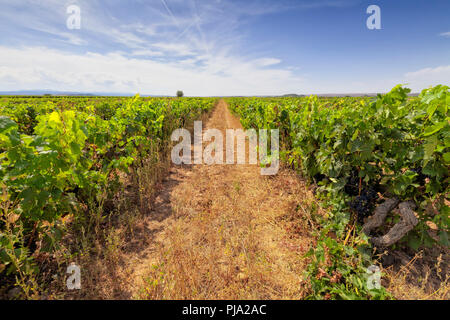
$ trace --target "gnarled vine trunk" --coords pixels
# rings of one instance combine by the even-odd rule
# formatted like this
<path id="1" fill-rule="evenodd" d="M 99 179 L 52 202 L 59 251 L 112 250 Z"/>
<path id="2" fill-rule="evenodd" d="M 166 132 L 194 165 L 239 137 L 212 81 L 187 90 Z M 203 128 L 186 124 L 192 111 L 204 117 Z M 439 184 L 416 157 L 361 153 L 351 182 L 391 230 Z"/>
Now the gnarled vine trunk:
<path id="1" fill-rule="evenodd" d="M 396 224 L 383 236 L 371 238 L 371 242 L 377 247 L 389 247 L 398 241 L 418 224 L 418 220 L 413 210 L 417 207 L 413 201 L 400 202 L 397 198 L 392 198 L 387 200 L 375 209 L 374 213 L 364 225 L 362 230 L 365 234 L 369 235 L 371 231 L 381 226 L 384 222 L 388 213 L 394 209 L 398 204 L 400 215 L 402 219 Z"/>

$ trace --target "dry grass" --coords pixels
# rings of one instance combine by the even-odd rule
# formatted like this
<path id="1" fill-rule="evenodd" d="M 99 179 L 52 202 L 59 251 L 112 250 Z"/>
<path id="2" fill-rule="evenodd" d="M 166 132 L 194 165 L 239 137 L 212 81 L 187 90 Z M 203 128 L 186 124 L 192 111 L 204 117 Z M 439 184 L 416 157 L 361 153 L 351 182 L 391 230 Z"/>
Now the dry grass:
<path id="1" fill-rule="evenodd" d="M 301 280 L 306 261 L 302 257 L 312 240 L 306 231 L 306 225 L 302 226 L 302 232 L 294 235 L 287 227 L 288 222 L 286 213 L 294 212 L 296 208 L 292 201 L 288 201 L 290 191 L 291 199 L 298 195 L 298 185 L 287 190 L 285 201 L 274 204 L 274 194 L 278 186 L 266 181 L 255 182 L 251 174 L 246 177 L 239 175 L 239 181 L 235 180 L 233 174 L 219 180 L 214 178 L 214 172 L 193 173 L 194 180 L 205 188 L 191 192 L 192 185 L 184 184 L 177 191 L 174 201 L 178 204 L 174 211 L 178 218 L 173 223 L 165 232 L 163 240 L 158 248 L 151 268 L 143 266 L 149 274 L 143 273 L 145 283 L 138 297 L 156 299 L 299 299 L 302 295 Z M 283 180 L 290 181 L 289 177 L 284 175 Z M 248 189 L 247 184 L 253 186 Z"/>
<path id="2" fill-rule="evenodd" d="M 283 171 L 271 178 L 261 176 L 258 165 L 199 165 L 191 168 L 179 167 L 174 169 L 167 183 L 177 182 L 163 201 L 161 209 L 170 211 L 148 252 L 145 259 L 135 260 L 134 297 L 148 299 L 300 299 L 305 293 L 302 283 L 302 275 L 307 262 L 303 256 L 313 241 L 307 219 L 292 219 L 296 214 L 305 217 L 311 212 L 310 204 L 314 202 L 314 196 L 291 171 Z M 217 108 L 205 128 L 239 128 L 240 124 L 227 110 L 223 102 Z"/>
<path id="3" fill-rule="evenodd" d="M 41 298 L 54 299 L 109 299 L 130 297 L 130 295 L 123 291 L 124 282 L 122 267 L 124 263 L 124 253 L 134 242 L 142 239 L 136 239 L 136 231 L 143 215 L 149 214 L 153 197 L 158 186 L 169 169 L 170 161 L 168 155 L 160 154 L 157 158 L 148 160 L 131 175 L 121 177 L 124 186 L 123 191 L 108 203 L 108 208 L 99 208 L 99 221 L 84 223 L 70 222 L 68 226 L 70 231 L 62 242 L 62 246 L 55 254 L 52 265 L 46 266 L 42 272 L 43 282 L 49 283 L 48 288 Z M 64 276 L 66 267 L 70 262 L 74 262 L 81 267 L 82 275 L 82 291 L 67 291 Z M 70 253 L 76 251 L 76 256 Z M 96 216 L 95 212 L 89 215 Z M 145 245 L 143 242 L 138 245 Z"/>
<path id="4" fill-rule="evenodd" d="M 62 267 L 58 273 L 62 275 L 68 262 L 74 261 L 82 267 L 82 290 L 78 292 L 66 292 L 63 278 L 52 279 L 49 298 L 79 299 L 302 299 L 308 292 L 308 287 L 303 280 L 303 273 L 308 262 L 303 256 L 315 240 L 312 236 L 314 215 L 323 214 L 312 192 L 291 170 L 280 170 L 277 176 L 261 176 L 257 165 L 217 165 L 171 166 L 167 156 L 150 162 L 135 174 L 135 178 L 117 200 L 118 211 L 111 220 L 102 222 L 94 231 L 86 230 L 77 242 L 81 255 L 73 257 L 61 250 L 58 260 Z M 404 257 L 385 269 L 384 284 L 396 299 L 449 299 L 448 255 L 437 256 L 425 263 L 418 256 L 412 261 Z M 223 101 L 215 108 L 204 129 L 215 128 L 223 131 L 228 128 L 240 128 L 239 121 L 231 115 Z"/>
<path id="5" fill-rule="evenodd" d="M 165 212 L 158 213 L 161 195 L 171 187 L 166 184 L 168 174 L 171 169 L 170 145 L 164 150 L 152 153 L 153 157 L 148 159 L 130 175 L 121 175 L 120 179 L 124 185 L 122 191 L 100 208 L 98 213 L 89 212 L 89 217 L 99 217 L 90 222 L 78 223 L 68 219 L 68 233 L 61 243 L 59 250 L 52 256 L 43 256 L 38 257 L 41 269 L 40 283 L 46 283 L 46 288 L 40 295 L 39 299 L 132 299 L 132 292 L 130 288 L 130 277 L 135 269 L 129 262 L 143 258 L 143 254 L 153 241 L 154 236 L 161 228 L 152 229 L 151 224 L 156 221 L 163 221 L 169 213 Z M 65 281 L 65 274 L 66 268 L 72 261 L 81 267 L 82 277 L 82 290 L 67 291 Z M 204 113 L 202 120 L 208 119 L 209 115 Z M 192 123 L 186 128 L 192 130 Z"/>
<path id="6" fill-rule="evenodd" d="M 414 255 L 410 256 L 403 252 L 396 251 L 388 253 L 391 265 L 384 268 L 383 272 L 385 275 L 383 280 L 383 284 L 387 289 L 396 299 L 403 300 L 450 300 L 450 278 L 448 273 L 450 261 L 450 257 L 448 249 L 437 246 L 431 249 L 425 249 Z"/>

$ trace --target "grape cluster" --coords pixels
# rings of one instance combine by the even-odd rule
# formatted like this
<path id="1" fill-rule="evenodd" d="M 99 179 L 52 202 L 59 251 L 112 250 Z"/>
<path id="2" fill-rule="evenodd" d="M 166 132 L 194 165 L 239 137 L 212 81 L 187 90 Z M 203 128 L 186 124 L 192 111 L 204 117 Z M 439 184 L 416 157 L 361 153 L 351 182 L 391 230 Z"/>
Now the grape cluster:
<path id="1" fill-rule="evenodd" d="M 326 175 L 318 173 L 315 175 L 313 176 L 315 177 L 313 177 L 316 183 L 319 183 L 320 182 L 326 178 Z"/>
<path id="2" fill-rule="evenodd" d="M 362 223 L 364 218 L 370 215 L 378 198 L 378 195 L 375 189 L 370 187 L 365 187 L 367 188 L 362 189 L 360 195 L 356 196 L 354 200 L 350 204 L 351 208 L 357 212 L 358 222 Z"/>
<path id="3" fill-rule="evenodd" d="M 358 175 L 358 171 L 354 169 L 355 170 L 352 170 L 346 184 L 344 188 L 344 191 L 349 195 L 353 196 L 357 196 L 359 193 L 359 181 L 360 179 Z"/>
<path id="4" fill-rule="evenodd" d="M 430 176 L 423 174 L 422 169 L 424 168 L 420 167 L 416 167 L 411 169 L 409 169 L 413 172 L 417 173 L 418 175 L 417 174 L 416 178 L 418 182 L 421 186 L 424 186 L 426 182 L 426 178 L 430 178 L 428 177 Z"/>

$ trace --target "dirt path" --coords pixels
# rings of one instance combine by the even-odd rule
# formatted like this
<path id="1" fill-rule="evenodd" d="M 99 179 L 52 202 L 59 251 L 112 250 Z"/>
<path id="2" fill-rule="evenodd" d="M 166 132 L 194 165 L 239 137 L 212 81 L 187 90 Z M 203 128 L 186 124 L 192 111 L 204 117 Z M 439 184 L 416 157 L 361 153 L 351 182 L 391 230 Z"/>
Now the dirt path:
<path id="1" fill-rule="evenodd" d="M 145 235 L 146 247 L 141 245 L 129 253 L 122 274 L 127 275 L 121 282 L 121 298 L 171 299 L 300 299 L 303 294 L 302 276 L 306 263 L 303 257 L 313 240 L 308 218 L 314 198 L 302 182 L 289 171 L 280 170 L 277 176 L 269 177 L 260 175 L 260 168 L 256 165 L 194 165 L 190 166 L 174 166 L 162 186 L 162 191 L 157 197 L 151 213 L 142 220 L 140 227 L 135 232 L 137 237 Z M 225 128 L 241 128 L 240 121 L 229 112 L 226 103 L 221 100 L 203 129 L 213 128 L 220 129 L 225 137 Z"/>

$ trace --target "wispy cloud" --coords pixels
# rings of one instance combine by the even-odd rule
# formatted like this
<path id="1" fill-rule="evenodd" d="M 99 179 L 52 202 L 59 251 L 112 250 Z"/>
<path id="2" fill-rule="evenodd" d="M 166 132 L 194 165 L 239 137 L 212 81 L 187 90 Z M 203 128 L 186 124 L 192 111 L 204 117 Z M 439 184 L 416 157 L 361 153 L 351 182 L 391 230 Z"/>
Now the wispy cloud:
<path id="1" fill-rule="evenodd" d="M 44 27 L 34 26 L 36 27 L 31 27 L 32 30 L 48 34 L 55 37 L 55 39 L 61 41 L 74 45 L 84 45 L 88 44 L 88 42 L 80 37 L 80 36 L 72 32 L 64 31 L 60 30 L 62 29 L 57 29 L 49 27 Z"/>
<path id="2" fill-rule="evenodd" d="M 161 56 L 165 55 L 161 52 L 159 51 L 155 51 L 146 49 L 144 50 L 138 50 L 132 51 L 131 55 L 134 56 L 148 56 L 150 57 Z"/>
<path id="3" fill-rule="evenodd" d="M 161 42 L 160 42 L 156 43 L 151 44 L 151 46 L 158 49 L 163 51 L 167 54 L 169 54 L 177 56 L 183 56 L 194 55 L 194 53 L 191 49 L 190 46 L 184 43 Z"/>
<path id="4" fill-rule="evenodd" d="M 272 58 L 263 58 L 255 60 L 255 65 L 264 67 L 274 65 L 281 63 L 281 61 L 280 59 Z"/>
<path id="5" fill-rule="evenodd" d="M 3 66 L 0 80 L 5 84 L 28 88 L 40 85 L 67 90 L 103 90 L 138 91 L 149 93 L 170 93 L 179 88 L 196 95 L 218 94 L 222 91 L 229 94 L 260 93 L 279 90 L 294 90 L 294 86 L 302 81 L 290 70 L 275 66 L 282 62 L 279 58 L 268 56 L 246 57 L 238 41 L 246 36 L 239 29 L 240 24 L 250 18 L 279 11 L 283 8 L 269 0 L 238 2 L 230 1 L 162 0 L 150 3 L 144 1 L 137 3 L 143 9 L 133 13 L 129 19 L 123 17 L 122 10 L 129 8 L 123 4 L 94 0 L 78 0 L 77 4 L 81 7 L 81 30 L 73 32 L 65 28 L 65 7 L 56 1 L 42 2 L 34 6 L 35 12 L 20 9 L 21 15 L 14 23 L 25 28 L 49 34 L 39 46 L 22 43 L 27 48 L 17 57 L 15 48 L 0 47 L 0 55 L 12 54 L 20 64 L 11 62 Z M 70 45 L 82 46 L 91 52 L 83 53 L 59 47 L 52 38 Z M 3 12 L 5 17 L 17 8 L 8 5 Z M 40 12 L 43 16 L 38 19 L 33 13 Z M 21 76 L 27 77 L 27 81 L 20 81 Z M 34 65 L 30 59 L 36 59 Z"/>
<path id="6" fill-rule="evenodd" d="M 405 82 L 409 84 L 414 90 L 418 91 L 433 85 L 443 84 L 450 85 L 450 65 L 445 65 L 441 66 L 424 68 L 413 72 L 406 73 L 404 78 Z"/>
<path id="7" fill-rule="evenodd" d="M 190 59 L 168 62 L 144 59 L 130 58 L 122 53 L 101 54 L 97 53 L 75 54 L 42 47 L 32 47 L 17 49 L 0 47 L 0 60 L 2 64 L 0 71 L 0 82 L 5 90 L 16 90 L 36 88 L 51 88 L 56 90 L 83 91 L 91 92 L 99 91 L 136 92 L 151 94 L 173 94 L 180 89 L 184 90 L 186 94 L 202 96 L 207 95 L 214 95 L 279 94 L 297 91 L 304 83 L 303 79 L 296 76 L 290 71 L 279 68 L 260 68 L 260 61 L 248 61 L 235 57 L 220 57 L 204 56 L 198 59 Z M 7 57 L 15 56 L 13 60 Z"/>
<path id="8" fill-rule="evenodd" d="M 300 50 L 288 56 L 283 52 L 270 49 L 265 38 L 249 41 L 253 35 L 252 24 L 258 25 L 279 14 L 295 10 L 300 11 L 344 7 L 360 4 L 361 0 L 318 0 L 314 1 L 232 0 L 157 0 L 153 1 L 131 0 L 126 2 L 99 0 L 82 0 L 63 2 L 56 0 L 37 1 L 33 0 L 19 0 L 2 3 L 0 14 L 0 27 L 2 34 L 0 41 L 0 85 L 4 88 L 17 89 L 53 88 L 62 90 L 111 91 L 171 94 L 180 88 L 190 95 L 266 94 L 319 92 L 318 88 L 331 92 L 346 92 L 349 86 L 355 91 L 383 91 L 400 82 L 408 82 L 414 87 L 427 86 L 435 82 L 448 83 L 448 66 L 428 68 L 404 74 L 403 70 L 397 71 L 396 81 L 383 79 L 378 82 L 364 78 L 354 79 L 349 73 L 345 82 L 341 74 L 333 76 L 327 72 L 327 79 L 319 79 L 303 64 L 310 63 L 306 54 Z M 72 31 L 66 28 L 66 6 L 73 3 L 81 6 L 81 30 Z M 450 32 L 443 32 L 439 36 L 450 37 Z"/>

